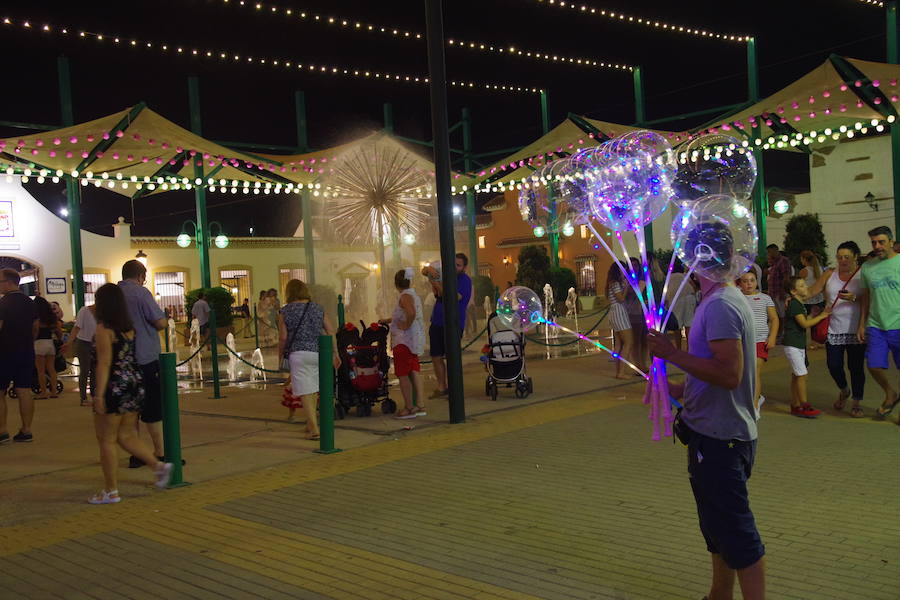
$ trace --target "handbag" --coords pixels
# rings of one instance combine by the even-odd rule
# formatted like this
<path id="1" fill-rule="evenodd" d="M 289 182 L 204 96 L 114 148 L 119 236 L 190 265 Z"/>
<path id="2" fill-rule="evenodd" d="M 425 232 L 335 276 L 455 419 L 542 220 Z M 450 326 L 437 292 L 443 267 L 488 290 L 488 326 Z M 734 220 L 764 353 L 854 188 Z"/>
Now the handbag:
<path id="1" fill-rule="evenodd" d="M 296 334 L 303 322 L 308 311 L 311 302 L 307 302 L 306 307 L 305 307 L 300 319 L 294 328 L 288 343 L 283 352 L 281 363 L 281 370 L 284 371 L 290 372 L 290 366 L 289 361 L 290 349 L 296 336 Z"/>
<path id="2" fill-rule="evenodd" d="M 830 322 L 830 315 L 814 325 L 811 332 L 811 337 L 814 342 L 819 343 L 826 343 Z M 849 283 L 861 268 L 859 266 L 853 273 L 847 283 Z M 836 303 L 840 299 L 838 295 L 832 303 L 829 310 L 832 310 Z M 845 285 L 842 289 L 843 290 L 847 289 Z"/>

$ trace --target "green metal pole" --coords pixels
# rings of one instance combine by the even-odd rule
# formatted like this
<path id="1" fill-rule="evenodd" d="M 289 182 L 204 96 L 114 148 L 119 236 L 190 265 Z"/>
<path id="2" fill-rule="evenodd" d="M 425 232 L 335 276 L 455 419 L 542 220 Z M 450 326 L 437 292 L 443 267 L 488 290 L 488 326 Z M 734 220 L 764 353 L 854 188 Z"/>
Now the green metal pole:
<path id="1" fill-rule="evenodd" d="M 343 296 L 339 294 L 337 298 L 337 312 L 338 328 L 341 329 L 345 326 L 345 311 L 344 307 Z"/>
<path id="2" fill-rule="evenodd" d="M 645 92 L 643 82 L 642 69 L 639 65 L 633 68 L 633 80 L 635 107 L 635 122 L 638 127 L 643 127 L 646 120 Z M 653 253 L 654 247 L 653 221 L 644 227 L 644 236 L 645 244 L 648 255 Z"/>
<path id="3" fill-rule="evenodd" d="M 218 399 L 222 398 L 221 394 L 219 376 L 219 366 L 217 346 L 217 330 L 216 309 L 211 307 L 209 321 L 209 335 L 211 354 L 211 360 L 214 394 L 213 398 Z"/>
<path id="4" fill-rule="evenodd" d="M 68 58 L 64 56 L 60 56 L 57 60 L 60 101 L 61 121 L 64 127 L 66 127 L 74 125 L 74 119 L 72 93 L 69 64 Z"/>
<path id="5" fill-rule="evenodd" d="M 196 220 L 196 244 L 199 255 L 202 288 L 211 288 L 211 279 L 208 234 L 208 221 L 206 199 L 206 189 L 204 185 L 195 186 Z M 197 135 L 202 135 L 202 124 L 200 108 L 199 81 L 196 76 L 191 76 L 188 80 L 191 131 Z M 194 177 L 202 180 L 204 176 L 202 159 L 192 157 Z"/>
<path id="6" fill-rule="evenodd" d="M 162 422 L 163 430 L 164 452 L 166 461 L 173 464 L 169 487 L 177 487 L 188 485 L 183 479 L 182 456 L 179 404 L 176 369 L 177 357 L 175 353 L 167 352 L 159 355 L 160 365 L 160 381 L 163 410 L 163 418 Z"/>
<path id="7" fill-rule="evenodd" d="M 340 449 L 335 448 L 334 413 L 334 369 L 332 361 L 333 353 L 333 338 L 329 335 L 321 335 L 318 340 L 319 358 L 319 417 L 320 443 L 319 448 L 316 452 L 326 454 L 340 452 Z"/>
<path id="8" fill-rule="evenodd" d="M 891 128 L 891 137 L 893 180 L 895 225 L 894 229 L 895 239 L 900 233 L 900 196 L 900 127 L 895 123 Z M 891 0 L 886 4 L 887 12 L 887 62 L 894 64 L 900 64 L 900 42 L 898 42 L 898 1 Z"/>
<path id="9" fill-rule="evenodd" d="M 305 254 L 308 283 L 312 284 L 316 284 L 315 250 L 313 228 L 313 219 L 311 194 L 309 189 L 302 189 L 301 194 L 304 250 Z"/>
<path id="10" fill-rule="evenodd" d="M 80 221 L 81 187 L 76 177 L 65 176 L 66 186 L 68 218 L 73 279 L 72 288 L 74 296 L 76 314 L 84 305 L 84 299 L 85 289 L 83 268 Z"/>
<path id="11" fill-rule="evenodd" d="M 559 268 L 559 232 L 556 205 L 556 201 L 551 187 L 547 188 L 549 216 L 548 217 L 548 234 L 550 245 L 550 251 L 551 267 Z M 546 91 L 541 91 L 541 108 L 542 130 L 544 136 L 548 133 L 550 125 L 548 99 Z"/>
<path id="12" fill-rule="evenodd" d="M 384 132 L 385 131 L 390 134 L 394 134 L 394 126 L 393 109 L 392 104 L 388 103 L 384 103 L 383 106 Z"/>
<path id="13" fill-rule="evenodd" d="M 766 220 L 767 214 L 763 153 L 755 143 L 760 137 L 760 127 L 751 128 L 751 142 L 753 150 L 753 154 L 757 164 L 757 179 L 751 198 L 752 208 L 755 215 L 758 237 L 758 246 L 757 250 L 758 256 L 765 256 L 767 242 L 767 224 Z M 759 101 L 759 76 L 755 38 L 750 38 L 747 43 L 748 87 L 748 102 L 755 103 Z"/>
<path id="14" fill-rule="evenodd" d="M 478 265 L 478 245 L 476 223 L 475 194 L 472 189 L 466 191 L 465 195 L 466 199 L 466 207 L 468 223 L 470 264 L 472 263 L 474 272 L 477 273 Z M 462 110 L 462 129 L 464 160 L 464 169 L 467 173 L 472 171 L 471 151 L 472 153 L 471 130 L 471 118 L 469 109 L 464 107 Z"/>
<path id="15" fill-rule="evenodd" d="M 449 132 L 447 100 L 447 88 L 444 47 L 442 0 L 425 0 L 426 16 L 426 30 L 432 134 L 434 145 L 434 159 L 436 182 L 440 252 L 443 274 L 443 288 L 445 325 L 444 329 L 449 397 L 449 421 L 454 424 L 465 422 L 465 404 L 461 356 L 459 303 L 455 301 L 457 297 L 457 284 L 455 268 L 455 248 L 452 207 Z"/>
<path id="16" fill-rule="evenodd" d="M 254 307 L 254 313 L 253 320 L 254 324 L 255 342 L 255 347 L 256 349 L 260 348 L 259 339 L 259 320 L 256 307 Z"/>
<path id="17" fill-rule="evenodd" d="M 295 111 L 297 132 L 297 152 L 302 153 L 309 151 L 305 93 L 302 91 L 297 90 L 294 94 Z"/>

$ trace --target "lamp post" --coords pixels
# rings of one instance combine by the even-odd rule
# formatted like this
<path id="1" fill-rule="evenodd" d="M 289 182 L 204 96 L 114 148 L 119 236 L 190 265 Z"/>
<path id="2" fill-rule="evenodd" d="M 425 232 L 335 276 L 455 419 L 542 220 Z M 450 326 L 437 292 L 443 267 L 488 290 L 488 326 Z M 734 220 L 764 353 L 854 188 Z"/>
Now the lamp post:
<path id="1" fill-rule="evenodd" d="M 181 232 L 176 238 L 177 245 L 182 248 L 186 248 L 190 246 L 194 238 L 198 239 L 197 247 L 200 254 L 201 276 L 202 287 L 208 288 L 211 287 L 211 280 L 210 267 L 208 257 L 208 250 L 211 244 L 215 244 L 216 248 L 224 249 L 229 245 L 230 241 L 226 235 L 224 235 L 221 223 L 214 221 L 210 223 L 206 232 L 200 231 L 197 224 L 191 220 L 187 220 L 182 223 Z M 192 237 L 187 231 L 188 226 L 192 227 L 194 233 Z M 218 235 L 213 235 L 214 228 L 217 228 Z"/>

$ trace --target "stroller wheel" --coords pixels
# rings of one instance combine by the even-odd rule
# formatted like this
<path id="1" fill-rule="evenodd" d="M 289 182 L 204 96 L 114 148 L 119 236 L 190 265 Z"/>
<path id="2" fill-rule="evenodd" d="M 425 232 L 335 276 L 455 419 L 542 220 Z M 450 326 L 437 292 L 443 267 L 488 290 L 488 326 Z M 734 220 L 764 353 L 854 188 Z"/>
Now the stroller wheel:
<path id="1" fill-rule="evenodd" d="M 62 393 L 64 388 L 63 384 L 58 378 L 56 386 L 56 392 L 58 393 Z"/>
<path id="2" fill-rule="evenodd" d="M 42 391 L 40 385 L 36 383 L 32 385 L 32 392 L 37 395 L 41 394 Z"/>
<path id="3" fill-rule="evenodd" d="M 491 384 L 489 393 L 492 401 L 496 401 L 497 400 L 498 392 L 498 388 L 495 382 Z"/>
<path id="4" fill-rule="evenodd" d="M 485 395 L 490 397 L 491 393 L 492 383 L 490 379 L 487 379 L 485 385 Z"/>
<path id="5" fill-rule="evenodd" d="M 392 414 L 396 412 L 397 407 L 396 402 L 389 398 L 385 398 L 381 403 L 381 410 L 383 414 Z"/>
<path id="6" fill-rule="evenodd" d="M 7 391 L 7 395 L 11 398 L 16 399 L 18 396 L 17 392 L 15 388 L 16 387 L 10 387 Z"/>
<path id="7" fill-rule="evenodd" d="M 527 388 L 528 394 L 534 393 L 533 392 L 533 379 L 529 377 L 528 379 L 527 377 Z"/>

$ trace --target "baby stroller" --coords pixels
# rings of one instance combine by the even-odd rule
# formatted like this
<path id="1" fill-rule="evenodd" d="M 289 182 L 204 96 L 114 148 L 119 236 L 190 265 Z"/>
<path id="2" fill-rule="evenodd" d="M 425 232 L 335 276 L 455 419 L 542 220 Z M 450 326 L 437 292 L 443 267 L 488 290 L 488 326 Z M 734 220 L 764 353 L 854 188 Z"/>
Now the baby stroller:
<path id="1" fill-rule="evenodd" d="M 485 364 L 488 374 L 485 385 L 486 395 L 496 402 L 498 393 L 498 384 L 503 384 L 507 387 L 515 386 L 515 395 L 519 398 L 525 398 L 533 392 L 533 380 L 526 375 L 524 350 L 525 344 L 525 338 L 523 333 L 518 333 L 504 327 L 494 311 L 488 319 L 488 344 L 486 348 L 486 359 Z"/>
<path id="2" fill-rule="evenodd" d="M 54 339 L 54 342 L 57 352 L 54 359 L 54 367 L 58 375 L 66 371 L 67 367 L 65 357 L 59 352 L 62 344 Z M 37 369 L 34 368 L 32 378 L 32 391 L 36 396 L 42 392 L 39 383 Z M 55 394 L 57 395 L 63 392 L 64 387 L 63 383 L 59 377 L 57 377 L 56 388 L 55 392 L 51 391 L 49 382 L 48 382 L 46 391 L 52 395 Z M 17 393 L 12 383 L 7 391 L 7 395 L 11 398 L 17 398 Z"/>
<path id="3" fill-rule="evenodd" d="M 363 328 L 362 334 L 355 325 L 348 323 L 336 335 L 341 364 L 338 370 L 336 415 L 340 420 L 355 406 L 357 416 L 370 416 L 374 405 L 380 401 L 382 414 L 390 414 L 396 412 L 396 403 L 389 397 L 388 382 L 389 359 L 387 352 L 387 338 L 389 329 L 386 325 L 374 323 L 367 328 L 361 321 Z"/>

